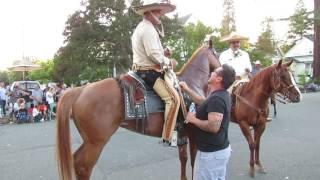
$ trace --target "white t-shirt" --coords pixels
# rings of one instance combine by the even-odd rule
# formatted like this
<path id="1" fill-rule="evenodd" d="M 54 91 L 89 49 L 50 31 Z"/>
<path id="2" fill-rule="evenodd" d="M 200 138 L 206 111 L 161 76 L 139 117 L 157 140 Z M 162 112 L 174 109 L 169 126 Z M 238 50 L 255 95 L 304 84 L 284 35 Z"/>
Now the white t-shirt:
<path id="1" fill-rule="evenodd" d="M 32 115 L 34 117 L 38 115 L 39 113 L 40 112 L 36 109 L 38 108 L 33 108 Z"/>
<path id="2" fill-rule="evenodd" d="M 231 66 L 235 69 L 236 75 L 236 76 L 240 76 L 242 78 L 248 75 L 247 74 L 245 71 L 246 67 L 251 73 L 252 68 L 250 60 L 248 53 L 239 49 L 239 50 L 235 52 L 230 49 L 229 47 L 229 49 L 221 53 L 219 59 L 221 65 L 226 64 L 230 65 Z"/>
<path id="3" fill-rule="evenodd" d="M 46 100 L 48 103 L 49 104 L 55 103 L 54 102 L 53 94 L 49 91 L 47 91 L 46 94 Z"/>
<path id="4" fill-rule="evenodd" d="M 7 100 L 6 93 L 6 89 L 2 87 L 0 87 L 0 100 Z"/>

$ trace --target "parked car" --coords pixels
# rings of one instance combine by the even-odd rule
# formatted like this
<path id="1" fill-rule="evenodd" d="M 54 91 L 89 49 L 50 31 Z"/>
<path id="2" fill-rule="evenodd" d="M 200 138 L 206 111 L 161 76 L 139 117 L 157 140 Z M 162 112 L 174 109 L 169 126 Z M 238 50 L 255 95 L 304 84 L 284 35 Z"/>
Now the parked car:
<path id="1" fill-rule="evenodd" d="M 304 88 L 306 92 L 313 92 L 320 91 L 320 85 L 318 85 L 314 83 L 308 83 L 310 84 L 305 84 Z"/>
<path id="2" fill-rule="evenodd" d="M 22 89 L 30 92 L 37 87 L 40 87 L 40 83 L 37 81 L 14 81 L 10 87 L 10 91 L 14 91 L 13 90 L 17 83 L 18 85 L 19 83 L 19 89 Z"/>

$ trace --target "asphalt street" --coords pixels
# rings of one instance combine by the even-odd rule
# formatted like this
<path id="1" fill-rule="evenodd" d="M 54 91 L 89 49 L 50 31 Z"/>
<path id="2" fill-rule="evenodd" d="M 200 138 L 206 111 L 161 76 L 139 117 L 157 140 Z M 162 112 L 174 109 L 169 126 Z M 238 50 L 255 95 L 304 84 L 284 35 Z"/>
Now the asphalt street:
<path id="1" fill-rule="evenodd" d="M 301 103 L 284 105 L 279 103 L 277 118 L 268 124 L 263 136 L 261 146 L 261 160 L 268 174 L 262 174 L 256 173 L 255 179 L 264 180 L 320 180 L 320 135 L 319 131 L 320 123 L 320 93 L 303 94 L 303 99 Z M 170 147 L 164 147 L 158 143 L 159 139 L 140 135 L 120 128 L 114 135 L 103 151 L 95 168 L 91 179 L 96 180 L 175 180 L 179 179 L 180 167 L 177 149 Z M 48 122 L 29 124 L 9 124 L 0 126 L 0 180 L 58 180 L 55 159 L 55 121 Z M 247 143 L 241 132 L 237 124 L 231 124 L 229 132 L 232 149 L 232 155 L 228 165 L 227 180 L 252 180 L 248 175 L 249 165 L 249 151 Z M 81 143 L 81 139 L 74 126 L 72 126 L 72 147 L 74 151 Z M 191 171 L 188 165 L 188 178 L 191 179 Z"/>

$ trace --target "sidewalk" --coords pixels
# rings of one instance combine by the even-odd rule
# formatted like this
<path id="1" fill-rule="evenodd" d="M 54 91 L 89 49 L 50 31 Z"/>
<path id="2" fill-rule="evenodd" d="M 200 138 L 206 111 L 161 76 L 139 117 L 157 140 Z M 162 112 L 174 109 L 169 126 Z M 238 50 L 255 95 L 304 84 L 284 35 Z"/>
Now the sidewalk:
<path id="1" fill-rule="evenodd" d="M 8 124 L 9 122 L 8 117 L 4 117 L 0 118 L 0 125 Z"/>

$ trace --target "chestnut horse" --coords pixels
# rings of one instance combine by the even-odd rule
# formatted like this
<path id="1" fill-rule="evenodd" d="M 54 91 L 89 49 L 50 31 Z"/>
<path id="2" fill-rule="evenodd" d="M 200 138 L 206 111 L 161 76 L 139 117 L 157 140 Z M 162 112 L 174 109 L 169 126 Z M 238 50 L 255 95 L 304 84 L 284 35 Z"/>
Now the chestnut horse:
<path id="1" fill-rule="evenodd" d="M 124 120 L 124 102 L 123 91 L 117 79 L 113 78 L 107 78 L 107 79 L 92 83 L 88 85 L 74 88 L 65 92 L 59 100 L 57 108 L 57 135 L 56 139 L 57 157 L 59 176 L 61 180 L 71 180 L 73 176 L 73 170 L 77 180 L 89 180 L 93 169 L 105 145 L 120 126 L 143 134 L 157 137 L 161 137 L 164 122 L 163 113 L 152 120 L 147 119 L 143 131 L 137 131 L 134 121 L 128 121 Z M 208 46 L 202 46 L 196 51 L 178 74 L 178 78 L 188 83 L 192 89 L 204 96 L 206 92 L 207 81 L 211 71 L 220 66 L 219 60 L 217 60 Z M 71 155 L 69 117 L 73 119 L 74 123 L 82 138 L 83 142 L 73 155 Z M 181 179 L 187 179 L 185 169 L 187 158 L 187 147 L 184 145 L 179 147 L 179 156 L 181 163 Z M 189 139 L 191 152 L 196 152 L 194 143 L 192 139 L 193 134 L 185 131 L 192 129 L 187 127 L 179 136 L 188 136 L 192 138 Z M 191 163 L 193 167 L 195 154 L 191 153 Z"/>
<path id="2" fill-rule="evenodd" d="M 251 177 L 254 177 L 254 164 L 257 165 L 261 173 L 265 173 L 263 167 L 259 158 L 260 142 L 261 137 L 266 127 L 266 123 L 268 115 L 268 101 L 270 97 L 276 93 L 282 94 L 285 100 L 296 103 L 300 101 L 301 94 L 295 83 L 295 82 L 289 70 L 289 67 L 293 61 L 283 64 L 281 59 L 279 62 L 262 70 L 249 81 L 249 82 L 236 85 L 232 92 L 233 106 L 231 112 L 232 121 L 238 123 L 249 145 L 250 153 L 250 169 L 249 173 Z M 252 136 L 249 128 L 252 127 L 254 132 Z"/>

